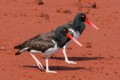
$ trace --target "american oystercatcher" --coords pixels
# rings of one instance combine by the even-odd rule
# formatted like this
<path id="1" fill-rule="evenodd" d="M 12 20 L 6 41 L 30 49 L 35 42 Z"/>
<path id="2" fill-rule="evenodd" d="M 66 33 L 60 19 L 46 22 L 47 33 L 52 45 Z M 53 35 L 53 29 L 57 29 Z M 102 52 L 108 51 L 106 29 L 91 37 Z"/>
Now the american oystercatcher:
<path id="1" fill-rule="evenodd" d="M 46 66 L 46 72 L 49 73 L 57 73 L 54 71 L 49 70 L 48 60 L 51 55 L 56 52 L 59 48 L 63 48 L 64 45 L 71 39 L 79 44 L 72 36 L 73 34 L 70 32 L 69 32 L 67 27 L 59 27 L 54 30 L 48 33 L 41 34 L 34 37 L 26 41 L 21 44 L 14 47 L 15 49 L 19 49 L 19 51 L 14 55 L 18 55 L 26 51 L 30 52 L 30 54 L 33 58 L 37 64 L 37 65 L 40 70 L 44 70 L 44 68 L 39 60 L 35 57 L 34 53 L 40 53 L 44 55 L 45 55 L 46 59 L 45 58 Z"/>
<path id="2" fill-rule="evenodd" d="M 79 13 L 75 16 L 75 17 L 73 21 L 71 21 L 64 25 L 60 26 L 61 27 L 67 27 L 70 32 L 72 32 L 74 38 L 78 38 L 79 36 L 80 35 L 81 35 L 85 28 L 85 22 L 92 26 L 93 27 L 98 30 L 98 27 L 96 26 L 91 22 L 87 19 L 85 13 L 81 13 L 83 12 Z M 69 61 L 66 53 L 66 48 L 68 43 L 67 42 L 65 46 L 63 46 L 63 53 L 65 58 L 65 62 L 67 62 L 69 64 L 75 64 L 77 63 L 73 61 Z M 81 46 L 82 48 L 82 43 Z"/>

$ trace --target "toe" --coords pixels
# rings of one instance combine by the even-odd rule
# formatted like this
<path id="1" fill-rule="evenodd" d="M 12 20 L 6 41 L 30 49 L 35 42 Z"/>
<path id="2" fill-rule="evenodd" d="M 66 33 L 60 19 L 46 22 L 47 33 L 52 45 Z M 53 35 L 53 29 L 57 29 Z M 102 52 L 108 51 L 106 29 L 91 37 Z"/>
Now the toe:
<path id="1" fill-rule="evenodd" d="M 46 70 L 47 73 L 56 73 L 58 72 L 54 71 Z"/>
<path id="2" fill-rule="evenodd" d="M 69 64 L 78 64 L 76 62 L 72 61 L 65 61 Z"/>

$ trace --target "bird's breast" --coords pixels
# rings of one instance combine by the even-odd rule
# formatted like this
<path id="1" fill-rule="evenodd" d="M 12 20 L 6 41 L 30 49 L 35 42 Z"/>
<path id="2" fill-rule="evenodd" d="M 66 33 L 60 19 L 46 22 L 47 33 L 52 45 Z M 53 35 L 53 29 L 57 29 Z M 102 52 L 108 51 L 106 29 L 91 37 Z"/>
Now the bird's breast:
<path id="1" fill-rule="evenodd" d="M 76 38 L 78 38 L 80 34 L 79 33 L 79 32 L 72 29 L 69 29 L 69 32 L 70 30 L 73 34 L 73 37 Z"/>

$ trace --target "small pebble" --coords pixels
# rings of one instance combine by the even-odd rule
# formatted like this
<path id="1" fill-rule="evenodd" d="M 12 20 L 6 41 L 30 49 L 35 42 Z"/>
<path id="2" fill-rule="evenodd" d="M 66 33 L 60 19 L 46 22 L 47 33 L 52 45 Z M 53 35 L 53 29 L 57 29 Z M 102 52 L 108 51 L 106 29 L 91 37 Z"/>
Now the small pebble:
<path id="1" fill-rule="evenodd" d="M 87 48 L 92 48 L 91 43 L 89 42 L 87 42 L 86 45 Z"/>
<path id="2" fill-rule="evenodd" d="M 3 46 L 0 46 L 0 50 L 6 51 L 5 50 L 7 49 Z"/>

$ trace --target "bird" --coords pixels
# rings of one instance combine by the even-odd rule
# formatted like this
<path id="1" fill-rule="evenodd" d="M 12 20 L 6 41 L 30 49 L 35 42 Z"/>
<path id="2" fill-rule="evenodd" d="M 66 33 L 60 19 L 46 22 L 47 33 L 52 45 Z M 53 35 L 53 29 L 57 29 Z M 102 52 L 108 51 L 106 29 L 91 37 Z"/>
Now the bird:
<path id="1" fill-rule="evenodd" d="M 70 32 L 72 33 L 74 38 L 76 39 L 81 35 L 85 28 L 85 22 L 92 26 L 94 28 L 98 30 L 99 28 L 90 21 L 88 19 L 86 16 L 87 15 L 83 12 L 80 12 L 74 17 L 73 21 L 69 21 L 69 22 L 65 24 L 60 26 L 61 27 L 67 27 Z M 63 54 L 65 58 L 65 62 L 69 64 L 78 64 L 76 62 L 72 61 L 69 60 L 67 56 L 66 48 L 69 43 L 70 42 L 71 42 L 71 40 L 65 44 L 63 47 Z"/>
<path id="2" fill-rule="evenodd" d="M 36 63 L 38 67 L 40 70 L 44 70 L 44 68 L 41 62 L 35 57 L 34 53 L 38 53 L 43 54 L 46 58 L 45 57 L 46 67 L 46 72 L 49 73 L 58 73 L 55 71 L 53 71 L 49 69 L 49 66 L 48 61 L 50 56 L 55 53 L 58 49 L 63 48 L 63 47 L 66 43 L 70 41 L 70 40 L 69 36 L 65 36 L 68 34 L 71 35 L 72 38 L 73 34 L 69 31 L 67 27 L 57 27 L 57 28 L 51 31 L 51 32 L 40 34 L 30 39 L 29 39 L 22 43 L 16 46 L 14 46 L 15 49 L 19 49 L 18 53 L 17 51 L 15 55 L 19 55 L 24 52 L 27 51 L 28 51 Z"/>

